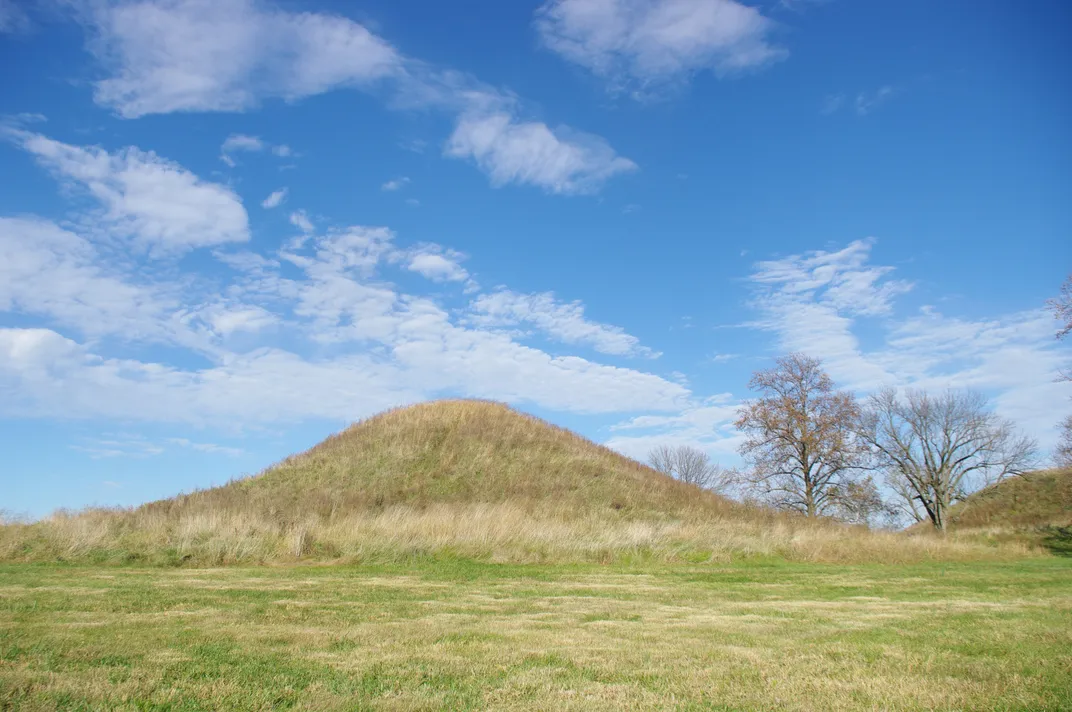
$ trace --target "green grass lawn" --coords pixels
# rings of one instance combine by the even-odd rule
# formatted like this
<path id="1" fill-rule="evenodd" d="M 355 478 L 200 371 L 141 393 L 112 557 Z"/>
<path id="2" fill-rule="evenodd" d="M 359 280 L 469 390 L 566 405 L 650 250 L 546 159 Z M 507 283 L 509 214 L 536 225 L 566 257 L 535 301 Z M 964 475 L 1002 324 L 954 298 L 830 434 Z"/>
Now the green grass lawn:
<path id="1" fill-rule="evenodd" d="M 1018 710 L 1072 709 L 1072 560 L 1054 558 L 1019 562 L 903 566 L 784 564 L 685 566 L 523 566 L 434 561 L 407 566 L 192 569 L 95 568 L 36 565 L 0 565 L 0 709 L 157 710 L 279 709 L 557 709 Z"/>

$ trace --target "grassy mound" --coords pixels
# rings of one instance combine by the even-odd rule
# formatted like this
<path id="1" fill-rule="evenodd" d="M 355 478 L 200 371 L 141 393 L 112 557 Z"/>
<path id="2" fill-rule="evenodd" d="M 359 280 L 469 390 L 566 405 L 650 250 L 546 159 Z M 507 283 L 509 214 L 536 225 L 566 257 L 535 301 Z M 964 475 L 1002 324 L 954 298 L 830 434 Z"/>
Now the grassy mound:
<path id="1" fill-rule="evenodd" d="M 1027 552 L 1024 547 L 995 548 L 922 534 L 913 536 L 875 532 L 739 504 L 671 478 L 575 434 L 493 402 L 453 400 L 434 402 L 393 410 L 361 422 L 253 477 L 129 509 L 92 509 L 77 513 L 58 513 L 38 523 L 0 526 L 0 560 L 119 562 L 206 565 L 292 561 L 395 561 L 418 557 L 460 557 L 499 561 L 601 561 L 643 559 L 702 561 L 758 557 L 818 561 L 908 561 L 1006 557 Z"/>
<path id="2" fill-rule="evenodd" d="M 244 510 L 288 521 L 374 511 L 400 505 L 421 508 L 442 504 L 509 503 L 532 510 L 551 508 L 577 515 L 605 511 L 654 516 L 679 516 L 685 510 L 697 508 L 710 513 L 738 508 L 734 504 L 714 494 L 683 483 L 577 435 L 499 403 L 468 400 L 447 400 L 394 409 L 353 425 L 303 453 L 288 458 L 259 475 L 213 489 L 146 505 L 148 511 Z"/>
<path id="3" fill-rule="evenodd" d="M 1008 479 L 977 492 L 952 510 L 950 521 L 953 529 L 963 534 L 976 533 L 995 540 L 1017 540 L 1041 545 L 1058 554 L 1072 555 L 1072 469 L 1039 471 Z"/>

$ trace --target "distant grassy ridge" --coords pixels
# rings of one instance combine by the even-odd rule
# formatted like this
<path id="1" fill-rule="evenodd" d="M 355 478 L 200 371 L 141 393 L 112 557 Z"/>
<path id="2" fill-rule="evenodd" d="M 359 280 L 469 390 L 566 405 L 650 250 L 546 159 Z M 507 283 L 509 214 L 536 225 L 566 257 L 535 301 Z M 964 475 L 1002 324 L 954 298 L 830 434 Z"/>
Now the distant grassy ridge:
<path id="1" fill-rule="evenodd" d="M 963 537 L 975 536 L 993 541 L 1018 541 L 1030 545 L 1040 545 L 1060 555 L 1072 555 L 1072 469 L 1053 469 L 1034 472 L 1008 479 L 977 492 L 952 510 L 950 520 L 952 528 Z"/>
<path id="2" fill-rule="evenodd" d="M 462 557 L 494 561 L 727 561 L 746 557 L 835 562 L 951 560 L 1016 557 L 1032 553 L 1031 548 L 1014 542 L 996 547 L 957 538 L 875 532 L 739 504 L 674 479 L 572 433 L 498 403 L 456 400 L 433 402 L 390 411 L 361 422 L 253 477 L 129 509 L 94 509 L 76 513 L 58 513 L 39 523 L 0 526 L 0 560 L 212 565 L 310 560 L 341 562 L 395 561 L 425 557 Z"/>
<path id="3" fill-rule="evenodd" d="M 951 514 L 951 522 L 954 526 L 963 528 L 997 526 L 1021 527 L 1054 526 L 1072 526 L 1072 469 L 1055 469 L 1034 472 L 1008 479 L 979 491 L 954 508 Z"/>

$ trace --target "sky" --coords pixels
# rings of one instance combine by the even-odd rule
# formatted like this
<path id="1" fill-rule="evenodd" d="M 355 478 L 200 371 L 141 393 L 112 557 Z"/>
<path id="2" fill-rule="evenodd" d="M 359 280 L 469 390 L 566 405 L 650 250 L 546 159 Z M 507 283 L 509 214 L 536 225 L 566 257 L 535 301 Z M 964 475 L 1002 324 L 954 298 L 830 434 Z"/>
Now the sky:
<path id="1" fill-rule="evenodd" d="M 1072 384 L 1054 381 L 1072 355 L 1045 306 L 1072 268 L 1072 46 L 1072 6 L 1063 0 L 874 0 L 627 0 L 262 2 L 257 0 L 0 0 L 0 341 L 0 509 L 39 517 L 57 508 L 134 504 L 250 475 L 379 410 L 433 398 L 472 397 L 502 400 L 640 459 L 656 444 L 693 444 L 727 466 L 739 463 L 734 419 L 752 372 L 795 350 L 820 358 L 838 385 L 864 397 L 879 388 L 976 388 L 1048 452 L 1072 406 Z"/>

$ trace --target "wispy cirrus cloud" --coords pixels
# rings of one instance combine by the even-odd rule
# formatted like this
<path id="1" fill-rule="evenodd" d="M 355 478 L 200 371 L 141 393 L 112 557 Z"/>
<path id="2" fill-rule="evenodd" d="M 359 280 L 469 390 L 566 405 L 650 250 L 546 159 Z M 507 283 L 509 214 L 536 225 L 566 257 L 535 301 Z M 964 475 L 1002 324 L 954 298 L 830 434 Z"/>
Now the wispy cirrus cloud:
<path id="1" fill-rule="evenodd" d="M 263 200 L 261 204 L 264 209 L 272 209 L 284 204 L 288 194 L 288 189 L 284 187 L 284 188 L 274 191 Z"/>
<path id="2" fill-rule="evenodd" d="M 29 19 L 24 10 L 13 0 L 0 0 L 0 33 L 13 33 L 21 31 L 29 27 L 30 23 Z"/>
<path id="3" fill-rule="evenodd" d="M 787 51 L 770 40 L 775 24 L 757 9 L 734 0 L 549 0 L 537 12 L 535 25 L 544 45 L 565 59 L 607 80 L 612 91 L 628 90 L 641 95 L 684 80 L 697 71 L 708 70 L 723 76 L 761 67 L 787 57 Z"/>
<path id="4" fill-rule="evenodd" d="M 720 394 L 689 405 L 678 413 L 667 415 L 642 415 L 621 422 L 611 427 L 612 436 L 604 442 L 609 447 L 644 462 L 653 448 L 661 445 L 694 447 L 706 452 L 719 462 L 734 462 L 737 458 L 736 451 L 744 437 L 737 432 L 733 424 L 736 419 L 739 402 L 730 394 Z"/>
<path id="5" fill-rule="evenodd" d="M 876 90 L 868 92 L 861 92 L 857 94 L 854 104 L 856 113 L 861 116 L 865 116 L 872 112 L 880 106 L 888 101 L 896 94 L 896 90 L 891 85 L 884 85 Z"/>
<path id="6" fill-rule="evenodd" d="M 381 185 L 381 190 L 388 192 L 392 192 L 397 191 L 409 184 L 411 180 L 407 177 L 403 176 L 403 177 L 398 178 L 387 181 Z"/>
<path id="7" fill-rule="evenodd" d="M 854 97 L 843 92 L 829 95 L 823 99 L 819 112 L 824 115 L 830 115 L 840 112 L 843 108 L 861 117 L 869 115 L 899 94 L 902 90 L 892 85 L 883 85 L 877 89 L 868 91 L 859 91 Z"/>
<path id="8" fill-rule="evenodd" d="M 619 327 L 589 320 L 585 315 L 583 305 L 578 302 L 565 302 L 557 300 L 552 293 L 522 294 L 501 288 L 493 293 L 481 295 L 472 303 L 470 320 L 474 323 L 491 327 L 518 327 L 535 328 L 551 338 L 562 343 L 588 346 L 601 353 L 610 355 L 656 357 L 661 355 L 641 345 L 639 339 Z"/>

